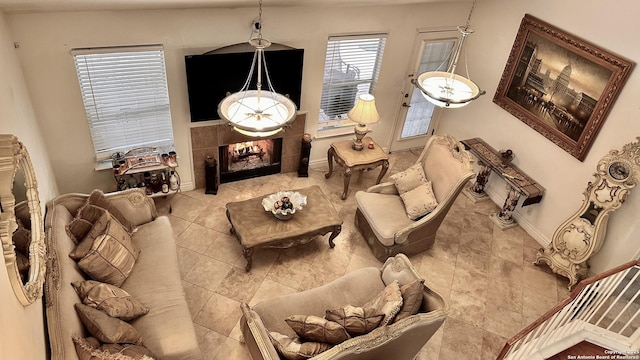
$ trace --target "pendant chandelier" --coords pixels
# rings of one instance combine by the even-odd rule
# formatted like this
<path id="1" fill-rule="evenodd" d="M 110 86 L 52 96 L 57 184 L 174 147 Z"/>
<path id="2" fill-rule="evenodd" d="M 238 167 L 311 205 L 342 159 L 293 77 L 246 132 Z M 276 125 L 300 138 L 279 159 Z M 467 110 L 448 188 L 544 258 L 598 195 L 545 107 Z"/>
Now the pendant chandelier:
<path id="1" fill-rule="evenodd" d="M 461 34 L 452 54 L 452 61 L 447 71 L 428 71 L 421 74 L 415 79 L 412 80 L 413 84 L 419 89 L 427 100 L 438 107 L 456 108 L 463 107 L 487 92 L 481 89 L 470 79 L 467 68 L 467 78 L 455 73 L 458 62 L 464 42 L 467 36 L 475 32 L 470 27 L 470 20 L 477 0 L 474 0 L 465 25 L 456 27 Z"/>
<path id="2" fill-rule="evenodd" d="M 218 104 L 218 114 L 233 127 L 235 131 L 250 137 L 267 137 L 282 131 L 284 126 L 292 122 L 296 114 L 296 104 L 286 96 L 276 93 L 270 79 L 263 50 L 272 44 L 269 40 L 262 38 L 262 0 L 259 1 L 259 16 L 255 26 L 258 31 L 258 36 L 249 40 L 249 43 L 255 50 L 248 77 L 242 88 L 237 93 L 229 94 Z M 249 90 L 249 85 L 257 66 L 257 77 L 256 90 Z M 262 90 L 262 76 L 263 62 L 264 64 L 264 73 L 268 90 Z"/>

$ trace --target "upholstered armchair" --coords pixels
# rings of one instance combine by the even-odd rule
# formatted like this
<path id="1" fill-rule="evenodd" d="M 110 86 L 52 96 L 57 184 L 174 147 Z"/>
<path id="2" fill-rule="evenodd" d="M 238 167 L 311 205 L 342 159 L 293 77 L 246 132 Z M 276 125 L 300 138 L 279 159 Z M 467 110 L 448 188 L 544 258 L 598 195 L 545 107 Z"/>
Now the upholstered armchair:
<path id="1" fill-rule="evenodd" d="M 355 219 L 356 225 L 377 258 L 383 261 L 388 257 L 401 253 L 411 255 L 424 251 L 432 246 L 438 229 L 454 201 L 465 185 L 474 175 L 471 163 L 471 157 L 462 144 L 450 136 L 431 136 L 424 148 L 416 163 L 421 165 L 427 180 L 431 182 L 432 191 L 438 205 L 431 212 L 417 220 L 412 220 L 408 217 L 405 205 L 394 182 L 386 182 L 356 193 L 357 209 Z"/>

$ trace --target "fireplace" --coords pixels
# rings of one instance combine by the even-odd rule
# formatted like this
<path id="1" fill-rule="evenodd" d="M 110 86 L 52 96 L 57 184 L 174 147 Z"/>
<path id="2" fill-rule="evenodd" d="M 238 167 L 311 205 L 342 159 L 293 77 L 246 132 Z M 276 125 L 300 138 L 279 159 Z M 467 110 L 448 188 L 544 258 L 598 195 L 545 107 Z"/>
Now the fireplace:
<path id="1" fill-rule="evenodd" d="M 246 141 L 225 145 L 219 146 L 220 179 L 220 183 L 223 183 L 267 175 L 281 173 L 282 144 L 282 138 L 275 138 L 273 139 L 266 139 Z"/>

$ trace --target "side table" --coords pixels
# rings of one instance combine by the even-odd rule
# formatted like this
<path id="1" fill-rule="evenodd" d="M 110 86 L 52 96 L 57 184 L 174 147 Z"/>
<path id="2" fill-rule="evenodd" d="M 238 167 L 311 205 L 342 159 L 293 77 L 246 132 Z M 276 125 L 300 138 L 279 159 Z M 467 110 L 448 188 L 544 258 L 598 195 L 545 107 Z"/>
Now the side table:
<path id="1" fill-rule="evenodd" d="M 354 170 L 371 170 L 378 166 L 382 167 L 376 182 L 378 185 L 389 168 L 389 157 L 378 144 L 373 141 L 370 137 L 363 138 L 363 144 L 373 144 L 373 149 L 366 147 L 362 150 L 356 150 L 352 149 L 353 140 L 332 143 L 328 151 L 328 160 L 329 170 L 325 177 L 327 179 L 331 177 L 333 172 L 333 159 L 344 168 L 343 180 L 344 182 L 344 188 L 341 199 L 345 200 L 347 196 L 351 175 Z"/>

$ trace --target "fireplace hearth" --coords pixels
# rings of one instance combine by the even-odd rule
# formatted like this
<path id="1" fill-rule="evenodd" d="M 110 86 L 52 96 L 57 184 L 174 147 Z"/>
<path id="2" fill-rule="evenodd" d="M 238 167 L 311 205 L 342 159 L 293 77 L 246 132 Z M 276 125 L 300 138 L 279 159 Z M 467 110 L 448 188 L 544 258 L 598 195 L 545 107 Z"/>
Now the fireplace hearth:
<path id="1" fill-rule="evenodd" d="M 254 140 L 219 146 L 220 172 L 220 182 L 225 183 L 250 178 L 280 173 L 281 169 L 282 145 L 282 138 Z"/>

